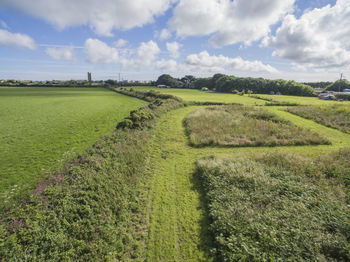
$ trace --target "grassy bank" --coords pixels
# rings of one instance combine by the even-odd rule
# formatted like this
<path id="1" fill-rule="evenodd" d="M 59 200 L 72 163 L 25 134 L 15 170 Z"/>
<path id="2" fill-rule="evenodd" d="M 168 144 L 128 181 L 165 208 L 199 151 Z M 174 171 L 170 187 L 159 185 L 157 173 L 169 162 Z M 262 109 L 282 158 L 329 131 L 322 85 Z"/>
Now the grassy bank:
<path id="1" fill-rule="evenodd" d="M 113 93 L 105 89 L 87 88 L 46 88 L 28 87 L 24 88 L 0 87 L 0 142 L 1 146 L 0 157 L 0 202 L 4 203 L 9 198 L 34 186 L 43 177 L 39 176 L 61 165 L 65 161 L 94 143 L 100 137 L 111 133 L 115 127 L 115 123 L 121 120 L 132 110 L 144 105 L 143 101 Z"/>
<path id="2" fill-rule="evenodd" d="M 330 141 L 314 132 L 310 132 L 301 128 L 297 127 L 290 122 L 283 119 L 274 114 L 263 109 L 236 105 L 229 106 L 213 107 L 198 110 L 188 115 L 184 122 L 189 136 L 190 144 L 197 147 L 202 146 L 269 146 L 292 145 L 303 145 L 330 144 Z"/>

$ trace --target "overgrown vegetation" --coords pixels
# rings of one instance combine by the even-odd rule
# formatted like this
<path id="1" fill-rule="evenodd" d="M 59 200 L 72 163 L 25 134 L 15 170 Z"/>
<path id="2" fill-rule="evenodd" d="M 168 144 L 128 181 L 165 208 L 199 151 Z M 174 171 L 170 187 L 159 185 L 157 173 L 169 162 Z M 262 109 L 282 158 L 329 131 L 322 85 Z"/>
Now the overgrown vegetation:
<path id="1" fill-rule="evenodd" d="M 0 259 L 7 261 L 22 261 L 26 260 L 37 261 L 74 261 L 127 260 L 137 258 L 137 243 L 146 235 L 141 228 L 145 218 L 142 214 L 146 205 L 142 200 L 141 196 L 144 192 L 144 185 L 147 178 L 146 164 L 151 131 L 147 128 L 151 126 L 152 118 L 142 120 L 140 125 L 135 128 L 126 126 L 117 130 L 114 134 L 101 140 L 74 161 L 66 165 L 64 169 L 52 175 L 50 179 L 39 184 L 32 194 L 20 204 L 15 205 L 0 217 Z M 141 115 L 146 111 L 152 110 L 154 117 L 181 104 L 178 100 L 166 99 L 160 104 L 153 103 L 137 111 Z M 135 124 L 139 123 L 140 119 L 127 118 Z"/>
<path id="2" fill-rule="evenodd" d="M 334 128 L 338 129 L 344 132 L 350 133 L 350 106 L 338 106 L 301 106 L 285 109 L 289 112 L 305 118 L 313 120 L 323 125 Z"/>
<path id="3" fill-rule="evenodd" d="M 189 136 L 190 144 L 197 147 L 204 146 L 266 146 L 324 144 L 330 144 L 329 140 L 320 136 L 317 133 L 311 132 L 295 126 L 289 122 L 278 117 L 274 114 L 260 108 L 256 108 L 237 105 L 229 105 L 231 106 L 211 107 L 195 111 L 187 116 L 184 123 L 186 127 Z"/>
<path id="4" fill-rule="evenodd" d="M 344 79 L 345 80 L 338 80 L 334 82 L 328 86 L 326 88 L 327 91 L 332 91 L 341 92 L 345 89 L 350 89 L 350 82 L 348 80 Z"/>
<path id="5" fill-rule="evenodd" d="M 350 248 L 349 244 L 350 236 L 350 214 L 344 198 L 344 193 L 349 184 L 349 150 L 338 152 L 337 157 L 330 156 L 317 161 L 305 158 L 283 154 L 268 154 L 250 159 L 246 155 L 233 158 L 207 158 L 197 161 L 198 173 L 203 183 L 203 190 L 208 203 L 209 214 L 212 221 L 210 229 L 215 240 L 217 255 L 220 261 L 346 261 L 350 260 Z M 341 172 L 344 181 L 331 178 L 339 172 L 329 169 L 329 164 Z M 337 166 L 332 163 L 336 158 Z"/>

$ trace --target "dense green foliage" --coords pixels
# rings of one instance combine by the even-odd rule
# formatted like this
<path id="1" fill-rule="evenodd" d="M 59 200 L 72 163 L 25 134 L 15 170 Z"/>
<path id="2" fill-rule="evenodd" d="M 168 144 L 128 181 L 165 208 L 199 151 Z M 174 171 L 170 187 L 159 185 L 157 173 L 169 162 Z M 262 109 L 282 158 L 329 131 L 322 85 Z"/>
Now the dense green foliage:
<path id="1" fill-rule="evenodd" d="M 196 79 L 193 83 L 193 88 L 198 89 L 202 89 L 200 88 L 206 87 L 208 88 L 211 82 L 212 78 L 200 78 Z"/>
<path id="2" fill-rule="evenodd" d="M 199 89 L 206 87 L 211 90 L 215 90 L 218 92 L 232 93 L 243 92 L 248 93 L 250 92 L 258 94 L 268 94 L 271 92 L 277 93 L 278 91 L 284 95 L 309 96 L 315 96 L 315 92 L 313 88 L 307 85 L 293 81 L 279 80 L 270 80 L 262 78 L 253 78 L 249 77 L 245 78 L 225 75 L 221 74 L 216 74 L 212 77 L 206 78 L 195 78 L 191 76 L 186 76 L 181 79 L 177 79 L 167 74 L 160 75 L 156 83 L 157 85 L 162 84 L 172 87 L 183 88 L 192 88 Z"/>
<path id="3" fill-rule="evenodd" d="M 184 122 L 189 136 L 190 144 L 194 146 L 268 146 L 291 145 L 328 144 L 331 142 L 327 139 L 322 137 L 316 133 L 305 130 L 294 125 L 263 109 L 237 105 L 229 105 L 231 106 L 211 107 L 195 111 L 187 116 Z"/>
<path id="4" fill-rule="evenodd" d="M 258 94 L 267 94 L 271 92 L 277 93 L 278 91 L 284 95 L 307 96 L 315 96 L 314 89 L 309 86 L 294 81 L 276 80 L 269 80 L 261 78 L 242 78 L 231 76 L 222 76 L 216 81 L 215 88 L 217 92 L 233 93 L 235 90 L 239 92 L 245 91 L 246 92 L 251 91 Z"/>
<path id="5" fill-rule="evenodd" d="M 170 87 L 176 87 L 180 88 L 184 87 L 184 86 L 183 82 L 179 81 L 178 79 L 174 78 L 171 76 L 167 74 L 162 74 L 164 75 L 159 76 L 156 82 L 156 85 L 166 85 Z"/>
<path id="6" fill-rule="evenodd" d="M 337 80 L 326 88 L 328 92 L 329 91 L 334 91 L 339 92 L 337 91 L 341 92 L 345 89 L 350 89 L 350 82 L 346 80 Z"/>
<path id="7" fill-rule="evenodd" d="M 145 104 L 139 100 L 117 94 L 101 88 L 50 88 L 28 87 L 24 88 L 12 87 L 0 87 L 0 142 L 1 146 L 0 155 L 0 206 L 7 205 L 9 201 L 14 195 L 19 197 L 28 190 L 32 189 L 45 173 L 58 168 L 65 161 L 94 143 L 100 137 L 110 133 L 114 130 L 115 124 L 123 119 L 129 112 Z"/>
<path id="8" fill-rule="evenodd" d="M 25 260 L 38 261 L 78 261 L 127 260 L 136 256 L 134 245 L 143 234 L 137 230 L 143 222 L 141 216 L 146 204 L 141 201 L 140 195 L 144 193 L 143 185 L 147 174 L 146 165 L 150 132 L 148 128 L 129 129 L 125 127 L 102 139 L 74 161 L 66 165 L 64 169 L 52 175 L 50 179 L 39 184 L 32 194 L 20 204 L 7 211 L 0 219 L 0 258 L 9 261 L 21 261 Z M 175 107 L 174 101 L 165 100 L 160 106 L 151 102 L 154 117 Z M 180 102 L 176 101 L 176 106 L 182 106 Z"/>
<path id="9" fill-rule="evenodd" d="M 298 115 L 302 117 L 316 121 L 316 122 L 326 126 L 338 129 L 344 132 L 350 133 L 350 106 L 297 106 L 299 107 L 288 108 L 287 111 L 294 114 Z"/>
<path id="10" fill-rule="evenodd" d="M 304 82 L 303 84 L 310 86 L 313 88 L 320 88 L 324 89 L 333 83 L 334 82 Z"/>
<path id="11" fill-rule="evenodd" d="M 197 161 L 198 173 L 203 183 L 203 191 L 208 202 L 209 215 L 212 220 L 211 231 L 215 239 L 217 254 L 219 261 L 348 261 L 350 257 L 350 223 L 350 213 L 341 195 L 334 194 L 333 188 L 318 164 L 309 160 L 289 155 L 271 154 L 262 157 L 258 160 L 249 159 L 245 156 L 230 158 L 208 158 Z M 348 152 L 340 157 L 339 165 L 348 165 Z M 344 185 L 339 185 L 338 192 L 344 189 Z"/>

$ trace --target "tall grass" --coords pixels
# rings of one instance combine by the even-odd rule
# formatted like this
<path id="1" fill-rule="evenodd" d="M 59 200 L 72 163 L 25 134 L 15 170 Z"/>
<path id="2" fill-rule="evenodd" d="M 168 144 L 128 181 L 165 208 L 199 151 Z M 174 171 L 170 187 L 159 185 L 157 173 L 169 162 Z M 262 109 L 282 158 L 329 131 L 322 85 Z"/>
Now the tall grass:
<path id="1" fill-rule="evenodd" d="M 285 110 L 289 112 L 305 118 L 313 120 L 323 125 L 330 127 L 335 128 L 347 133 L 350 133 L 350 106 L 299 106 L 287 109 Z"/>
<path id="2" fill-rule="evenodd" d="M 274 114 L 260 108 L 247 107 L 236 105 L 229 105 L 231 106 L 211 107 L 204 109 L 200 109 L 188 115 L 184 122 L 189 136 L 191 146 L 270 146 L 289 145 L 330 144 L 329 140 L 313 132 L 308 131 L 298 127 L 289 122 L 278 117 Z"/>
<path id="3" fill-rule="evenodd" d="M 307 160 L 305 165 L 301 158 L 289 155 L 271 154 L 256 159 L 243 156 L 232 158 L 207 158 L 197 161 L 198 174 L 202 180 L 206 198 L 208 202 L 209 214 L 212 221 L 210 228 L 216 244 L 217 255 L 220 261 L 350 261 L 350 213 L 344 197 L 345 184 L 339 183 L 335 192 L 333 183 L 316 163 Z M 346 156 L 341 153 L 338 164 L 348 165 Z M 315 170 L 318 175 L 319 183 L 313 183 L 311 178 Z"/>

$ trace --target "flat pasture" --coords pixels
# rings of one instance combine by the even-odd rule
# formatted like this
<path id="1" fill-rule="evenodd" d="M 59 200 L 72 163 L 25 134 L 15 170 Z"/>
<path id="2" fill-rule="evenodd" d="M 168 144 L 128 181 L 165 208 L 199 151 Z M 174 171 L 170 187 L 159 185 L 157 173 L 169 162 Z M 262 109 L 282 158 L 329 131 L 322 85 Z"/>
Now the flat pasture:
<path id="1" fill-rule="evenodd" d="M 258 94 L 259 97 L 264 98 L 271 99 L 280 102 L 294 103 L 302 105 L 350 105 L 350 101 L 340 101 L 322 100 L 316 97 L 306 97 L 296 96 L 278 95 L 274 95 Z"/>
<path id="2" fill-rule="evenodd" d="M 95 142 L 102 136 L 109 134 L 114 130 L 116 123 L 128 115 L 129 111 L 137 108 L 145 104 L 145 102 L 118 94 L 105 89 L 97 88 L 47 88 L 31 87 L 22 88 L 0 87 L 0 192 L 0 200 L 10 198 L 18 192 L 31 187 L 40 180 L 42 175 L 56 167 Z"/>
<path id="3" fill-rule="evenodd" d="M 266 101 L 255 99 L 246 95 L 242 96 L 234 94 L 223 93 L 219 93 L 211 91 L 203 91 L 192 89 L 176 89 L 172 88 L 166 89 L 162 89 L 154 87 L 133 87 L 131 88 L 143 91 L 150 90 L 161 92 L 161 93 L 173 95 L 179 97 L 185 101 L 207 102 L 230 103 L 234 103 L 254 106 L 255 105 L 265 105 Z"/>

